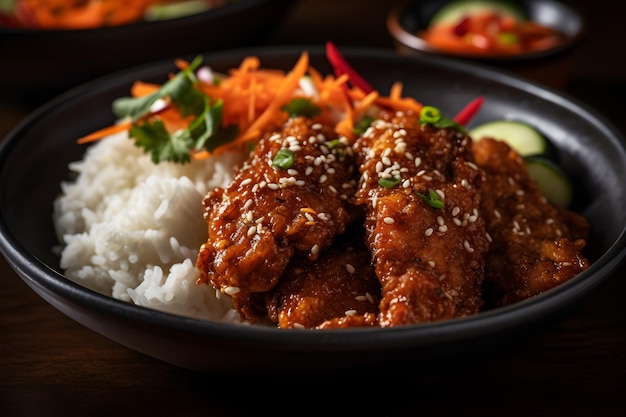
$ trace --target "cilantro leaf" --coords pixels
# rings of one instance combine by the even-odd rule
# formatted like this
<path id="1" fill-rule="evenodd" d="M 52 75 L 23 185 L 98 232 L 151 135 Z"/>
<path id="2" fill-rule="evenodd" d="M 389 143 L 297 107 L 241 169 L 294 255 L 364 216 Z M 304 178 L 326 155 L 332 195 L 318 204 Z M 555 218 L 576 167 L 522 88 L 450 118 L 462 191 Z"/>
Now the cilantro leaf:
<path id="1" fill-rule="evenodd" d="M 309 99 L 301 97 L 296 97 L 286 104 L 281 107 L 281 111 L 282 110 L 288 113 L 290 117 L 301 116 L 311 118 L 320 114 L 322 110 Z"/>
<path id="2" fill-rule="evenodd" d="M 122 97 L 114 100 L 112 106 L 114 114 L 120 118 L 129 117 L 135 121 L 150 113 L 150 108 L 157 100 L 169 97 L 172 102 L 176 104 L 183 116 L 191 114 L 196 114 L 203 105 L 203 94 L 194 87 L 196 80 L 194 73 L 202 61 L 202 57 L 198 56 L 192 61 L 188 67 L 178 73 L 162 85 L 160 89 L 149 95 L 142 97 Z"/>
<path id="3" fill-rule="evenodd" d="M 170 161 L 178 163 L 190 162 L 190 147 L 189 138 L 184 134 L 176 134 L 170 135 L 166 130 L 164 125 L 161 121 L 157 120 L 153 122 L 145 122 L 133 125 L 128 134 L 135 139 L 135 145 L 143 148 L 146 152 L 151 153 L 151 159 L 156 164 L 162 161 Z"/>

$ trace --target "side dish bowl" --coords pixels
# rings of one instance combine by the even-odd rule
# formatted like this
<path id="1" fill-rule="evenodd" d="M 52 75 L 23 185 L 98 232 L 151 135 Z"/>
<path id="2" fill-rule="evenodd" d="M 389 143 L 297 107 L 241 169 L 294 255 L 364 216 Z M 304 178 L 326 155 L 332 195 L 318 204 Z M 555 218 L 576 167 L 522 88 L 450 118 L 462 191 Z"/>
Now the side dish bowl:
<path id="1" fill-rule="evenodd" d="M 0 251 L 24 282 L 51 305 L 83 325 L 125 346 L 166 362 L 197 371 L 318 371 L 349 369 L 397 369 L 397 365 L 419 369 L 476 358 L 551 325 L 593 295 L 595 289 L 609 280 L 626 255 L 626 189 L 622 179 L 626 177 L 626 142 L 601 115 L 568 97 L 496 70 L 445 58 L 428 56 L 406 57 L 384 50 L 348 47 L 342 51 L 348 60 L 376 89 L 387 92 L 395 81 L 402 80 L 405 93 L 424 103 L 438 107 L 445 114 L 455 114 L 476 96 L 485 96 L 485 103 L 472 124 L 498 119 L 513 118 L 530 123 L 552 141 L 560 156 L 560 164 L 577 185 L 572 209 L 582 213 L 590 222 L 592 231 L 585 253 L 592 263 L 589 269 L 554 289 L 528 300 L 468 317 L 435 323 L 387 328 L 358 328 L 327 330 L 279 329 L 270 327 L 212 322 L 178 316 L 133 305 L 94 292 L 65 279 L 52 249 L 57 243 L 52 222 L 52 202 L 60 191 L 59 184 L 68 174 L 68 163 L 80 159 L 86 147 L 76 143 L 76 138 L 114 122 L 110 104 L 115 98 L 126 95 L 135 80 L 158 82 L 173 68 L 170 60 L 144 65 L 81 85 L 40 107 L 12 131 L 0 145 Z M 257 55 L 265 68 L 290 69 L 303 50 L 309 51 L 311 64 L 322 73 L 331 73 L 322 45 L 300 47 L 243 49 L 205 54 L 205 62 L 217 71 L 224 72 L 239 65 L 244 56 Z"/>
<path id="2" fill-rule="evenodd" d="M 563 35 L 561 40 L 557 45 L 544 50 L 530 51 L 512 55 L 478 55 L 471 52 L 463 53 L 458 51 L 454 52 L 434 47 L 418 34 L 428 27 L 433 17 L 444 7 L 452 2 L 448 0 L 425 0 L 402 2 L 392 8 L 386 20 L 387 29 L 392 37 L 397 51 L 402 54 L 412 55 L 417 54 L 447 56 L 492 65 L 528 79 L 553 87 L 561 87 L 566 80 L 573 58 L 573 52 L 584 38 L 585 28 L 584 18 L 578 10 L 564 3 L 552 0 L 513 0 L 512 2 L 530 21 L 558 31 Z"/>
<path id="3" fill-rule="evenodd" d="M 4 27 L 0 23 L 0 53 L 3 63 L 0 67 L 0 85 L 7 96 L 39 104 L 71 87 L 109 73 L 156 60 L 212 50 L 251 46 L 270 34 L 286 14 L 293 0 L 243 0 L 229 3 L 195 14 L 166 20 L 144 21 L 118 26 L 71 30 L 40 30 Z"/>

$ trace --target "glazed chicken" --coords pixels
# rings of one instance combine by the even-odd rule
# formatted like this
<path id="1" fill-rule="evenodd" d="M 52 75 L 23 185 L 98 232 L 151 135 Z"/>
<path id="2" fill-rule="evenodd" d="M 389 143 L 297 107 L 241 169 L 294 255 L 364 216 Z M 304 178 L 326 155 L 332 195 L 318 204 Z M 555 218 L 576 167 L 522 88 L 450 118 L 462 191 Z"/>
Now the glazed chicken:
<path id="1" fill-rule="evenodd" d="M 208 240 L 200 249 L 197 263 L 201 283 L 210 284 L 230 297 L 242 320 L 285 328 L 320 329 L 375 326 L 388 327 L 431 322 L 461 317 L 520 301 L 549 290 L 586 269 L 590 264 L 582 253 L 590 228 L 584 217 L 549 203 L 529 176 L 522 158 L 505 143 L 487 138 L 476 142 L 456 127 L 437 127 L 421 123 L 415 113 L 384 113 L 352 144 L 337 138 L 330 128 L 301 117 L 291 119 L 281 131 L 265 134 L 228 188 L 211 190 L 203 200 L 204 213 L 208 226 Z"/>
<path id="2" fill-rule="evenodd" d="M 486 229 L 492 241 L 486 260 L 484 291 L 485 308 L 492 308 L 523 300 L 548 290 L 580 273 L 588 267 L 589 263 L 582 253 L 589 230 L 589 223 L 579 214 L 551 205 L 541 194 L 535 182 L 529 177 L 522 158 L 504 142 L 487 138 L 474 142 L 473 149 L 477 164 L 485 171 L 486 177 L 481 188 L 481 210 L 486 222 Z"/>
<path id="3" fill-rule="evenodd" d="M 322 253 L 318 259 L 312 262 L 300 257 L 294 257 L 277 286 L 266 295 L 268 316 L 281 328 L 317 328 L 321 329 L 372 326 L 377 324 L 378 305 L 380 301 L 381 287 L 370 261 L 370 254 L 363 240 L 362 224 L 355 224 L 342 235 L 338 237 L 336 243 L 328 250 Z"/>
<path id="4" fill-rule="evenodd" d="M 484 263 L 488 245 L 483 218 L 479 211 L 482 173 L 474 163 L 471 139 L 454 128 L 436 128 L 430 125 L 421 126 L 415 114 L 384 114 L 354 143 L 362 176 L 356 198 L 356 203 L 366 207 L 366 239 L 382 290 L 378 324 L 383 327 L 443 320 L 477 313 L 482 305 L 481 290 L 484 271 Z"/>
<path id="5" fill-rule="evenodd" d="M 356 190 L 357 174 L 352 148 L 327 127 L 302 117 L 289 119 L 282 131 L 265 134 L 259 141 L 247 162 L 240 169 L 231 185 L 225 189 L 214 189 L 203 199 L 204 215 L 208 225 L 208 240 L 200 249 L 197 266 L 200 271 L 199 283 L 209 283 L 232 298 L 234 306 L 246 321 L 263 322 L 268 320 L 263 294 L 275 287 L 294 254 L 313 261 L 333 243 L 334 237 L 342 233 L 359 213 L 348 202 Z"/>

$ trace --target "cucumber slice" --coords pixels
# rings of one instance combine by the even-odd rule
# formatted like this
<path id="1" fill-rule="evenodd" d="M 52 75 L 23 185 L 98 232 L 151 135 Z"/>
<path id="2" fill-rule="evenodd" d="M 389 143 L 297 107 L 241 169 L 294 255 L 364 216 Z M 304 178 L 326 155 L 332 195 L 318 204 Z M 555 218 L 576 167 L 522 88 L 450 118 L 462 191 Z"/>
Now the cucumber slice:
<path id="1" fill-rule="evenodd" d="M 549 202 L 559 207 L 566 208 L 570 205 L 573 197 L 573 188 L 569 179 L 559 166 L 547 158 L 539 156 L 524 157 L 524 159 L 529 175 L 537 184 L 542 195 L 547 198 Z"/>
<path id="2" fill-rule="evenodd" d="M 156 4 L 149 7 L 146 12 L 144 18 L 149 21 L 165 20 L 183 17 L 203 12 L 210 9 L 210 4 L 205 0 L 187 0 L 173 3 L 160 4 Z"/>
<path id="3" fill-rule="evenodd" d="M 519 6 L 509 1 L 495 0 L 458 0 L 447 4 L 437 11 L 430 21 L 429 26 L 438 25 L 444 23 L 448 24 L 457 22 L 465 15 L 470 15 L 490 10 L 494 10 L 503 15 L 512 16 L 515 20 L 520 21 L 527 20 L 526 14 Z"/>
<path id="4" fill-rule="evenodd" d="M 485 137 L 501 140 L 505 142 L 523 157 L 534 155 L 546 155 L 549 150 L 549 144 L 546 138 L 542 135 L 533 127 L 525 123 L 517 121 L 501 120 L 497 120 L 477 126 L 468 131 L 469 136 L 475 140 L 479 140 Z"/>

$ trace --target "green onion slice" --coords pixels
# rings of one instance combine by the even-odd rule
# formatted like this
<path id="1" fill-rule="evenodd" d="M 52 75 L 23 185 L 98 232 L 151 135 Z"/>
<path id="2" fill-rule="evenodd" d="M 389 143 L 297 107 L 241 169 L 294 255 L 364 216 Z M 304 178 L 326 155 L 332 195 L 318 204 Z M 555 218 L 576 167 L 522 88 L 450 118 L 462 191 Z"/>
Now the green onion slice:
<path id="1" fill-rule="evenodd" d="M 294 164 L 295 160 L 295 156 L 294 152 L 286 148 L 281 148 L 277 153 L 273 159 L 272 166 L 283 170 L 290 168 Z"/>

